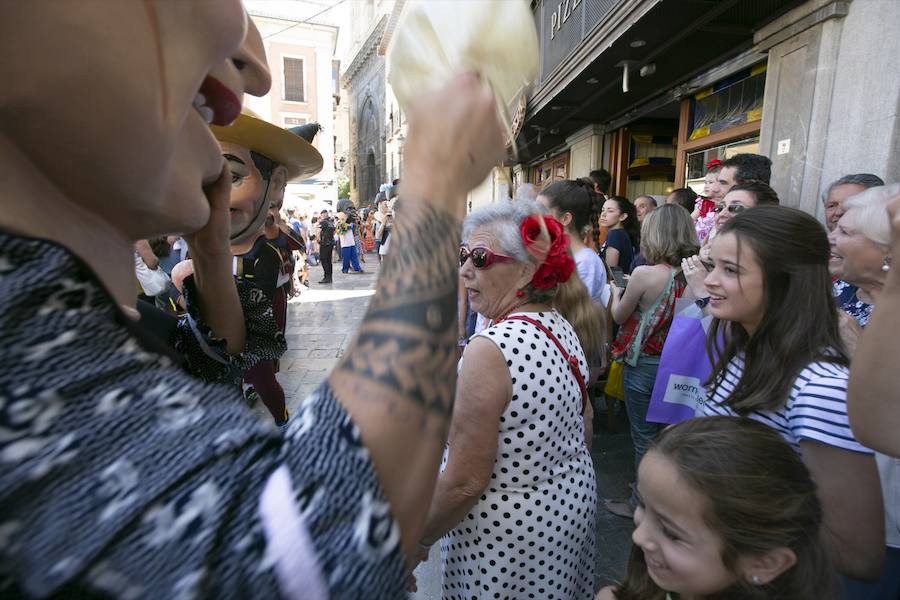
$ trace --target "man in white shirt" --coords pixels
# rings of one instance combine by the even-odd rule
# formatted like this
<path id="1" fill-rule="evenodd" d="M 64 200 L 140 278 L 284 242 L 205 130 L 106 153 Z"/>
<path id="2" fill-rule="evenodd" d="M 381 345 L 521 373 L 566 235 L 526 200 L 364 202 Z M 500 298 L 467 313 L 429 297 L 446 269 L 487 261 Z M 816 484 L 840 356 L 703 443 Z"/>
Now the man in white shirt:
<path id="1" fill-rule="evenodd" d="M 351 266 L 354 272 L 359 273 L 363 272 L 360 266 L 358 256 L 353 230 L 354 225 L 348 219 L 348 215 L 344 212 L 338 212 L 338 219 L 339 221 L 336 230 L 341 247 L 341 251 L 343 262 L 342 269 L 342 273 L 347 274 Z"/>

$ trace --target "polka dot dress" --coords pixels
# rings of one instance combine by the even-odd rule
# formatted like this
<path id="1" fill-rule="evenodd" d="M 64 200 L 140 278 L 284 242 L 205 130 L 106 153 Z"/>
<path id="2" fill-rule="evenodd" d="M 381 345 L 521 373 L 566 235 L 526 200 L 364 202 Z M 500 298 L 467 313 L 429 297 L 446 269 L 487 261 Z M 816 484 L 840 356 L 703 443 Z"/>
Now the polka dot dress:
<path id="1" fill-rule="evenodd" d="M 496 460 L 488 487 L 470 513 L 441 540 L 444 599 L 593 599 L 596 489 L 592 462 L 584 444 L 580 386 L 554 343 L 531 323 L 513 320 L 501 322 L 479 334 L 495 343 L 506 359 L 512 381 L 512 399 L 500 419 Z M 557 311 L 542 313 L 522 313 L 548 327 L 571 355 L 578 357 L 583 375 L 587 378 L 587 367 L 582 349 L 570 324 Z"/>

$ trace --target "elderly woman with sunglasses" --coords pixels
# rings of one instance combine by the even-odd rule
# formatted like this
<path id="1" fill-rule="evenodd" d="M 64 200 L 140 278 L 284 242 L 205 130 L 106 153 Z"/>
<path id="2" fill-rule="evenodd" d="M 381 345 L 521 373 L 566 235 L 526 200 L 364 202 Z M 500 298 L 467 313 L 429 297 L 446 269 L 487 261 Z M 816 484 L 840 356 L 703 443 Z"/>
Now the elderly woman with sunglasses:
<path id="1" fill-rule="evenodd" d="M 593 594 L 596 492 L 592 462 L 583 440 L 584 382 L 589 370 L 573 326 L 550 305 L 559 285 L 571 277 L 575 267 L 562 225 L 532 201 L 496 203 L 471 214 L 465 222 L 459 257 L 461 277 L 473 309 L 494 323 L 470 341 L 460 363 L 458 386 L 447 452 L 423 535 L 422 551 L 441 538 L 444 596 L 526 596 L 586 599 Z"/>

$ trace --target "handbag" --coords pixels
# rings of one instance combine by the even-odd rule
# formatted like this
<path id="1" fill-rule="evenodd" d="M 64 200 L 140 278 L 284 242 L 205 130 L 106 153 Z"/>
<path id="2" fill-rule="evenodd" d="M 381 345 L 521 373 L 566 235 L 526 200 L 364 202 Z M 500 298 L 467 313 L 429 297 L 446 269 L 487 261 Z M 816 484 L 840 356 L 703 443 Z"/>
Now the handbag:
<path id="1" fill-rule="evenodd" d="M 607 379 L 604 389 L 604 394 L 608 397 L 620 400 L 624 400 L 624 366 L 622 362 L 618 361 L 611 362 Z"/>
<path id="2" fill-rule="evenodd" d="M 649 422 L 672 424 L 695 417 L 697 406 L 705 399 L 706 392 L 703 384 L 710 377 L 712 366 L 706 348 L 707 332 L 713 317 L 703 315 L 702 311 L 691 299 L 680 299 L 675 306 L 681 309 L 674 317 L 665 341 L 646 419 Z"/>

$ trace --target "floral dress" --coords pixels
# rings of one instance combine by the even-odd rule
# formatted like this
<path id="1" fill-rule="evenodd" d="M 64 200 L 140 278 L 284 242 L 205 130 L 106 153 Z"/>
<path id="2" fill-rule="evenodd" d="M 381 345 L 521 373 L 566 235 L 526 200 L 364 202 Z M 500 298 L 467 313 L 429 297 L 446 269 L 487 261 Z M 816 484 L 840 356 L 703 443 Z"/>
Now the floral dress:
<path id="1" fill-rule="evenodd" d="M 199 379 L 187 371 L 207 371 L 211 340 L 198 312 L 171 330 L 185 358 L 183 365 L 165 340 L 151 335 L 124 315 L 90 269 L 62 246 L 0 232 L 0 521 L 0 589 L 3 597 L 228 598 L 403 598 L 405 580 L 397 530 L 356 427 L 325 383 L 302 403 L 284 434 L 262 423 L 244 405 L 235 386 Z M 272 357 L 278 345 L 258 343 L 255 358 Z M 233 363 L 223 357 L 209 379 L 230 371 Z M 251 324 L 247 340 L 257 337 Z"/>
<path id="2" fill-rule="evenodd" d="M 366 253 L 374 252 L 375 248 L 374 228 L 374 224 L 372 221 L 368 221 L 365 223 L 364 230 L 365 238 L 363 242 L 363 248 Z"/>
<path id="3" fill-rule="evenodd" d="M 860 326 L 865 327 L 869 320 L 874 309 L 874 305 L 866 303 L 860 300 L 857 295 L 858 289 L 857 287 L 841 280 L 835 280 L 833 284 L 833 294 L 837 301 L 840 309 L 856 319 Z"/>

